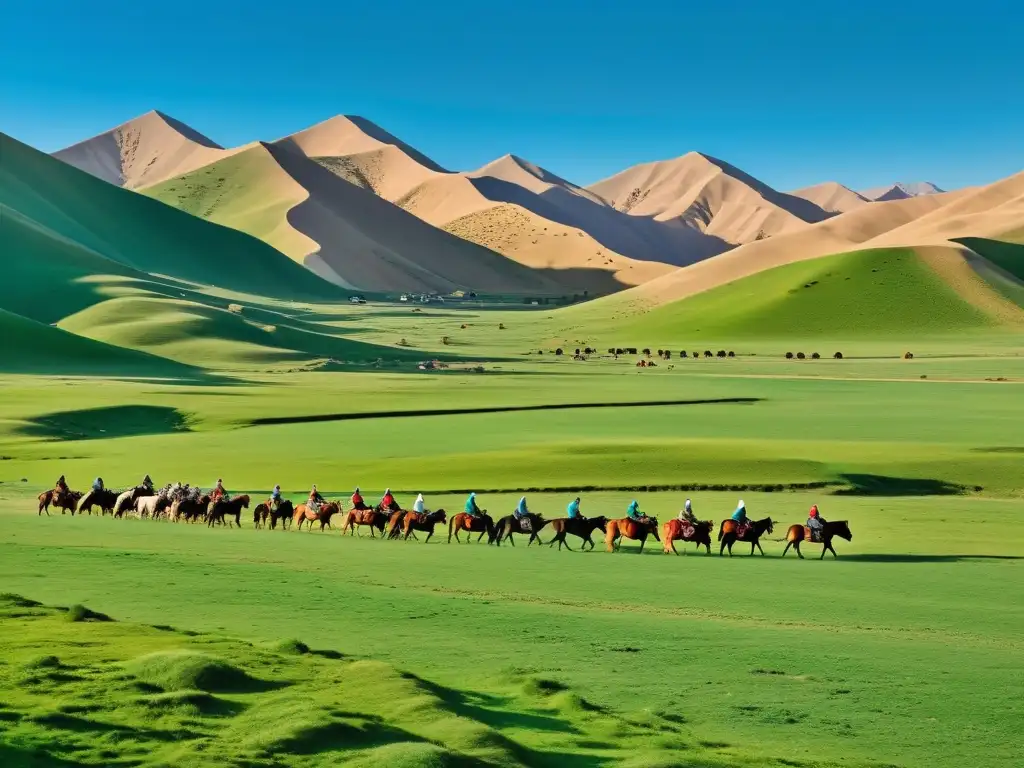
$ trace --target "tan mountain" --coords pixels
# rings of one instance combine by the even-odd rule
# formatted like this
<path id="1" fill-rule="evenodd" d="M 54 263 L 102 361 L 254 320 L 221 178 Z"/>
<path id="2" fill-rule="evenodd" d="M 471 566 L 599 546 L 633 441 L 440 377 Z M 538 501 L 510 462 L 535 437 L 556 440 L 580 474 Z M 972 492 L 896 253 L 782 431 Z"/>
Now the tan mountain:
<path id="1" fill-rule="evenodd" d="M 791 195 L 810 201 L 827 212 L 834 213 L 844 213 L 871 202 L 868 198 L 836 182 L 826 182 L 790 192 Z"/>
<path id="2" fill-rule="evenodd" d="M 222 147 L 188 126 L 158 111 L 152 111 L 99 135 L 54 153 L 55 157 L 115 185 L 136 189 L 182 174 L 216 161 L 227 153 Z"/>

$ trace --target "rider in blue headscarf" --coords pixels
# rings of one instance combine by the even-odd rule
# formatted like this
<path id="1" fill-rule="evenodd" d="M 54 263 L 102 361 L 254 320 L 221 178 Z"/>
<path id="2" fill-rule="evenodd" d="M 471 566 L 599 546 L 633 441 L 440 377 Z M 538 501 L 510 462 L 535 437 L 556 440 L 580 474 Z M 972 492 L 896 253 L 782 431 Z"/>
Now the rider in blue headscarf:
<path id="1" fill-rule="evenodd" d="M 627 510 L 627 516 L 634 520 L 641 520 L 643 516 L 640 511 L 638 502 L 634 499 L 629 506 Z"/>
<path id="2" fill-rule="evenodd" d="M 472 492 L 467 499 L 464 508 L 465 513 L 475 517 L 480 515 L 481 511 L 476 502 L 476 493 Z"/>
<path id="3" fill-rule="evenodd" d="M 516 509 L 514 513 L 515 517 L 520 518 L 526 517 L 530 514 L 527 505 L 525 495 L 519 501 Z"/>
<path id="4" fill-rule="evenodd" d="M 749 520 L 747 516 L 747 512 L 743 500 L 740 500 L 736 510 L 731 517 L 732 520 L 739 524 L 749 523 Z"/>
<path id="5" fill-rule="evenodd" d="M 576 497 L 572 502 L 570 502 L 567 508 L 567 514 L 569 519 L 579 519 L 583 516 L 580 513 L 580 497 Z"/>

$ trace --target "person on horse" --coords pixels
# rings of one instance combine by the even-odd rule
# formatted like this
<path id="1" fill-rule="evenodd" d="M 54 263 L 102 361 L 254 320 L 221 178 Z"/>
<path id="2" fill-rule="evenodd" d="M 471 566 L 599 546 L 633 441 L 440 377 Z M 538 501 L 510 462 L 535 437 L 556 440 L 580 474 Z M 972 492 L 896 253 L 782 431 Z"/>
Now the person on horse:
<path id="1" fill-rule="evenodd" d="M 519 501 L 516 508 L 513 513 L 516 518 L 519 519 L 527 518 L 530 514 L 525 497 L 524 495 Z"/>
<path id="2" fill-rule="evenodd" d="M 382 498 L 380 504 L 381 510 L 389 512 L 395 512 L 400 511 L 400 507 L 393 495 L 390 488 L 387 488 Z"/>
<path id="3" fill-rule="evenodd" d="M 581 500 L 580 497 L 576 497 L 572 502 L 570 502 L 567 508 L 567 515 L 569 519 L 578 520 L 585 519 L 580 512 L 580 504 Z"/>
<path id="4" fill-rule="evenodd" d="M 413 507 L 413 511 L 420 515 L 424 515 L 428 513 L 427 512 L 423 495 L 419 493 L 414 503 Z"/>
<path id="5" fill-rule="evenodd" d="M 811 530 L 811 542 L 821 542 L 826 522 L 820 515 L 817 505 L 816 504 L 811 507 L 806 525 Z"/>
<path id="6" fill-rule="evenodd" d="M 142 487 L 151 492 L 153 491 L 153 482 L 149 474 L 146 474 L 142 482 Z"/>
<path id="7" fill-rule="evenodd" d="M 227 492 L 223 485 L 222 479 L 218 478 L 215 488 L 211 492 L 210 497 L 211 503 L 227 497 Z"/>
<path id="8" fill-rule="evenodd" d="M 65 479 L 65 475 L 62 474 L 56 482 L 54 489 L 57 495 L 63 494 L 68 492 L 68 487 Z"/>
<path id="9" fill-rule="evenodd" d="M 282 494 L 280 485 L 276 484 L 272 491 L 270 499 L 270 505 L 275 509 L 279 508 L 282 502 Z"/>
<path id="10" fill-rule="evenodd" d="M 640 510 L 638 502 L 634 499 L 630 504 L 627 510 L 627 517 L 632 520 L 639 522 L 645 522 L 648 518 Z"/>
<path id="11" fill-rule="evenodd" d="M 361 495 L 359 487 L 356 487 L 351 499 L 352 509 L 355 510 L 364 511 L 369 509 Z"/>
<path id="12" fill-rule="evenodd" d="M 465 504 L 464 513 L 476 518 L 481 515 L 482 511 L 478 506 L 476 502 L 476 492 L 471 492 Z"/>
<path id="13" fill-rule="evenodd" d="M 690 499 L 686 499 L 684 509 L 679 514 L 678 518 L 680 522 L 688 522 L 695 525 L 699 522 L 692 510 L 692 503 Z"/>
<path id="14" fill-rule="evenodd" d="M 319 493 L 315 484 L 313 484 L 307 501 L 307 506 L 315 512 L 319 511 L 320 507 L 325 501 L 321 494 Z"/>
<path id="15" fill-rule="evenodd" d="M 103 481 L 101 477 L 97 477 L 94 481 L 92 485 L 92 491 L 96 492 L 104 490 L 104 485 Z"/>
<path id="16" fill-rule="evenodd" d="M 743 535 L 749 526 L 752 524 L 747 515 L 745 504 L 743 500 L 739 500 L 736 511 L 732 514 L 731 519 L 737 524 L 737 535 Z"/>

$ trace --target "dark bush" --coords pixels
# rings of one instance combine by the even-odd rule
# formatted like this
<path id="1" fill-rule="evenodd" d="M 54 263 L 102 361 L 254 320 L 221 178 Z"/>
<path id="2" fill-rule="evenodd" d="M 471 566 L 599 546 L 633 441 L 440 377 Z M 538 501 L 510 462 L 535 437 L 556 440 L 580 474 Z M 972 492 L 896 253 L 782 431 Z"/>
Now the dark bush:
<path id="1" fill-rule="evenodd" d="M 816 352 L 811 354 L 812 359 L 817 360 L 821 357 L 819 353 Z"/>
<path id="2" fill-rule="evenodd" d="M 544 353 L 544 351 L 542 350 L 538 350 L 537 354 L 539 355 L 543 355 Z"/>
<path id="3" fill-rule="evenodd" d="M 555 351 L 555 356 L 559 356 L 563 355 L 563 349 L 558 347 Z"/>
<path id="4" fill-rule="evenodd" d="M 498 328 L 502 330 L 506 329 L 505 328 L 504 324 L 500 322 Z"/>
<path id="5" fill-rule="evenodd" d="M 903 355 L 903 359 L 908 360 L 910 360 L 914 358 L 914 356 L 911 352 L 907 352 Z"/>
<path id="6" fill-rule="evenodd" d="M 585 347 L 584 350 L 584 354 L 589 355 L 590 355 L 595 352 L 595 350 L 589 347 Z"/>
<path id="7" fill-rule="evenodd" d="M 724 350 L 719 350 L 717 353 L 717 357 L 720 358 L 726 358 L 728 353 Z"/>
<path id="8" fill-rule="evenodd" d="M 694 358 L 698 358 L 700 357 L 700 353 L 695 351 L 695 352 L 692 353 L 692 357 Z"/>
<path id="9" fill-rule="evenodd" d="M 671 359 L 672 354 L 670 350 L 665 350 L 664 353 L 664 359 L 669 360 L 667 359 Z"/>
<path id="10" fill-rule="evenodd" d="M 797 359 L 802 360 L 806 359 L 805 358 L 805 354 L 802 352 L 798 352 L 797 355 Z"/>
<path id="11" fill-rule="evenodd" d="M 843 359 L 843 354 L 840 352 L 836 352 L 833 356 L 833 358 L 839 360 L 839 359 Z"/>
<path id="12" fill-rule="evenodd" d="M 625 352 L 623 348 L 616 348 L 615 350 L 615 354 L 617 355 L 621 355 L 625 354 Z"/>
<path id="13" fill-rule="evenodd" d="M 651 352 L 650 348 L 645 348 L 641 351 L 645 356 L 649 357 L 651 356 Z"/>
<path id="14" fill-rule="evenodd" d="M 790 360 L 794 358 L 794 354 L 791 352 L 787 352 L 785 355 L 786 359 Z"/>
<path id="15" fill-rule="evenodd" d="M 578 356 L 580 355 L 581 350 L 578 348 L 576 348 L 574 352 L 575 355 Z"/>
<path id="16" fill-rule="evenodd" d="M 609 348 L 608 350 L 608 354 L 616 354 L 616 352 L 615 348 Z"/>
<path id="17" fill-rule="evenodd" d="M 682 358 L 687 358 L 687 353 L 684 349 L 679 352 L 679 357 Z"/>
<path id="18" fill-rule="evenodd" d="M 626 348 L 626 353 L 633 355 L 637 354 L 637 348 Z"/>
<path id="19" fill-rule="evenodd" d="M 735 356 L 735 352 L 733 351 L 729 351 L 728 353 L 728 357 L 730 358 L 734 358 Z"/>
<path id="20" fill-rule="evenodd" d="M 704 355 L 705 358 L 709 358 L 713 357 L 713 353 L 709 350 L 705 350 Z"/>

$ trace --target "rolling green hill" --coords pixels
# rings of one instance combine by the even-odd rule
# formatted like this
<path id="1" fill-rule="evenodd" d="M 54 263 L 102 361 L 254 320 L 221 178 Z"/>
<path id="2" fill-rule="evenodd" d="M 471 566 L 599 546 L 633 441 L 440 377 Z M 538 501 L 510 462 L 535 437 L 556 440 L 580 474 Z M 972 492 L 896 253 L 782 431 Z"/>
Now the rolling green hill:
<path id="1" fill-rule="evenodd" d="M 913 248 L 896 248 L 855 251 L 781 266 L 639 314 L 605 321 L 608 330 L 642 336 L 650 340 L 780 338 L 795 337 L 845 338 L 876 337 L 906 333 L 937 335 L 996 327 L 1007 321 L 1005 316 L 995 316 L 987 306 L 967 300 L 965 286 L 953 286 Z M 589 320 L 601 327 L 601 300 L 578 309 L 580 322 Z M 995 293 L 977 276 L 969 288 L 991 300 Z"/>

